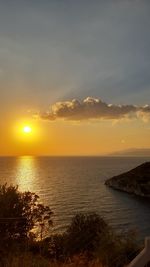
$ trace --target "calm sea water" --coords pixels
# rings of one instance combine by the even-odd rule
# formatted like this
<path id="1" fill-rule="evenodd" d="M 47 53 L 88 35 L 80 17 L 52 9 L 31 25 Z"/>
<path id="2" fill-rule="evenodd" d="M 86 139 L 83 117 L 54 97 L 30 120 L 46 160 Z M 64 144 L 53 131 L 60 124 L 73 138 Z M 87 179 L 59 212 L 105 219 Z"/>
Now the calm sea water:
<path id="1" fill-rule="evenodd" d="M 0 184 L 6 183 L 10 184 L 19 185 L 20 191 L 29 190 L 38 194 L 43 203 L 50 206 L 54 213 L 54 226 L 53 231 L 58 232 L 63 231 L 73 216 L 78 212 L 82 212 L 95 211 L 103 216 L 115 229 L 124 230 L 136 228 L 143 239 L 145 235 L 150 235 L 150 201 L 141 199 L 109 188 L 104 185 L 105 180 L 113 176 L 128 170 L 150 159 L 144 158 L 120 158 L 98 157 L 15 157 L 0 157 Z"/>

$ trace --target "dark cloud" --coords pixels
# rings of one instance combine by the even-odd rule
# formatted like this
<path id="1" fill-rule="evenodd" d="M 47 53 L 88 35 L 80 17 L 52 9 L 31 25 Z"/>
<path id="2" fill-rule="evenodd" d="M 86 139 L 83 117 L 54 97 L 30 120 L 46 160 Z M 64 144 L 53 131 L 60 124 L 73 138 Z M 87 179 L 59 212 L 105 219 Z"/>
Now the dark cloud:
<path id="1" fill-rule="evenodd" d="M 148 105 L 142 107 L 133 105 L 118 105 L 108 104 L 97 98 L 89 97 L 88 97 L 82 101 L 75 99 L 68 101 L 57 102 L 51 106 L 49 111 L 39 116 L 43 119 L 46 119 L 52 121 L 58 119 L 63 119 L 75 121 L 89 120 L 93 119 L 102 120 L 117 120 L 119 119 L 141 117 L 144 119 L 148 117 L 150 114 L 150 106 Z"/>

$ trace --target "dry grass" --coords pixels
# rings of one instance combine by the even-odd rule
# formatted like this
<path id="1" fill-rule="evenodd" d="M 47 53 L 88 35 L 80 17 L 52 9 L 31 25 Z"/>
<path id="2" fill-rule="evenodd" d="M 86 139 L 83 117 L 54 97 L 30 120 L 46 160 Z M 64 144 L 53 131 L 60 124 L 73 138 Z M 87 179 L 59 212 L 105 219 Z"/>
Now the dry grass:
<path id="1" fill-rule="evenodd" d="M 74 257 L 73 261 L 71 263 L 71 261 L 67 263 L 51 262 L 48 260 L 40 256 L 36 256 L 28 253 L 26 254 L 25 254 L 18 256 L 9 255 L 8 258 L 3 261 L 1 257 L 0 262 L 0 267 L 102 267 L 102 265 L 100 263 L 96 262 L 89 262 L 83 257 Z"/>

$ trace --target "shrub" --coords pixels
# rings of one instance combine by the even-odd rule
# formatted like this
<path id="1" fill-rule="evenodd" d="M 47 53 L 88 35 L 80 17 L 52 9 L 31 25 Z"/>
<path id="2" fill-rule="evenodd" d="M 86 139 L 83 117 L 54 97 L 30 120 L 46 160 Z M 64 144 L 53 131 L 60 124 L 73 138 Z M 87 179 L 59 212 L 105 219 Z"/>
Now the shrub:
<path id="1" fill-rule="evenodd" d="M 72 221 L 65 234 L 65 252 L 70 256 L 81 253 L 87 253 L 90 257 L 95 250 L 99 244 L 101 240 L 102 237 L 106 231 L 109 231 L 109 228 L 107 224 L 98 214 L 94 213 L 91 213 L 87 214 L 77 214 L 72 220 Z"/>
<path id="2" fill-rule="evenodd" d="M 0 186 L 0 238 L 0 257 L 3 262 L 8 264 L 1 266 L 20 266 L 20 262 L 24 261 L 26 266 L 48 266 L 49 263 L 48 258 L 54 261 L 53 263 L 59 266 L 60 261 L 65 262 L 74 261 L 83 264 L 82 266 L 88 266 L 89 262 L 91 265 L 91 260 L 98 260 L 103 266 L 112 267 L 121 267 L 128 264 L 136 255 L 139 250 L 137 239 L 136 239 L 134 234 L 130 232 L 119 235 L 115 233 L 107 224 L 102 217 L 95 213 L 81 214 L 80 213 L 73 217 L 71 223 L 63 234 L 57 235 L 52 235 L 44 239 L 42 238 L 44 230 L 52 224 L 52 212 L 50 208 L 39 203 L 39 198 L 36 194 L 29 192 L 20 193 L 17 187 L 6 185 Z M 40 228 L 40 240 L 37 241 L 32 234 L 35 227 Z M 26 256 L 26 252 L 28 256 L 23 259 L 21 257 Z M 37 258 L 37 262 L 33 260 Z M 14 261 L 14 265 L 10 264 Z"/>
<path id="3" fill-rule="evenodd" d="M 121 267 L 126 265 L 137 255 L 139 251 L 139 247 L 135 233 L 132 231 L 130 231 L 126 233 L 120 235 L 115 233 L 111 230 L 111 231 L 105 233 L 105 234 L 101 243 L 97 248 L 96 252 L 95 257 L 99 259 L 99 260 L 104 266 L 111 267 Z"/>
<path id="4" fill-rule="evenodd" d="M 43 239 L 42 246 L 42 251 L 43 255 L 47 256 L 52 259 L 60 261 L 62 261 L 66 260 L 65 245 L 65 234 L 56 234 L 49 237 L 44 240 Z"/>
<path id="5" fill-rule="evenodd" d="M 46 226 L 52 225 L 51 215 L 52 217 L 52 212 L 50 208 L 39 203 L 39 197 L 35 194 L 30 192 L 26 192 L 22 193 L 18 191 L 18 187 L 13 186 L 9 186 L 5 185 L 0 186 L 0 234 L 2 242 L 10 240 L 12 241 L 14 240 L 23 239 L 27 238 L 35 227 L 40 227 L 41 231 L 41 240 L 42 236 L 44 230 Z"/>
<path id="6" fill-rule="evenodd" d="M 49 238 L 47 240 L 48 255 L 53 259 L 64 261 L 70 259 L 74 260 L 74 257 L 85 259 L 88 261 L 93 259 L 99 261 L 103 266 L 112 267 L 121 267 L 128 264 L 137 254 L 139 250 L 139 246 L 134 232 L 128 232 L 121 235 L 114 232 L 107 224 L 99 215 L 94 213 L 88 214 L 78 214 L 73 218 L 71 223 L 68 227 L 65 233 L 61 235 L 56 235 Z"/>

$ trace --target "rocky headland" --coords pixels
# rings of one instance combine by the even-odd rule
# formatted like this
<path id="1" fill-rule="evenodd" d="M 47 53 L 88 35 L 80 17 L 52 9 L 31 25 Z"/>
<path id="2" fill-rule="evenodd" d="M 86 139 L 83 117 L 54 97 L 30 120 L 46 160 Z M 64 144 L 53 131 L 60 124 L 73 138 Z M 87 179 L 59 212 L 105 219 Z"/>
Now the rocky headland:
<path id="1" fill-rule="evenodd" d="M 150 162 L 147 162 L 129 171 L 124 173 L 117 176 L 115 176 L 107 180 L 106 180 L 105 184 L 115 189 L 139 196 L 146 197 L 150 198 Z"/>

